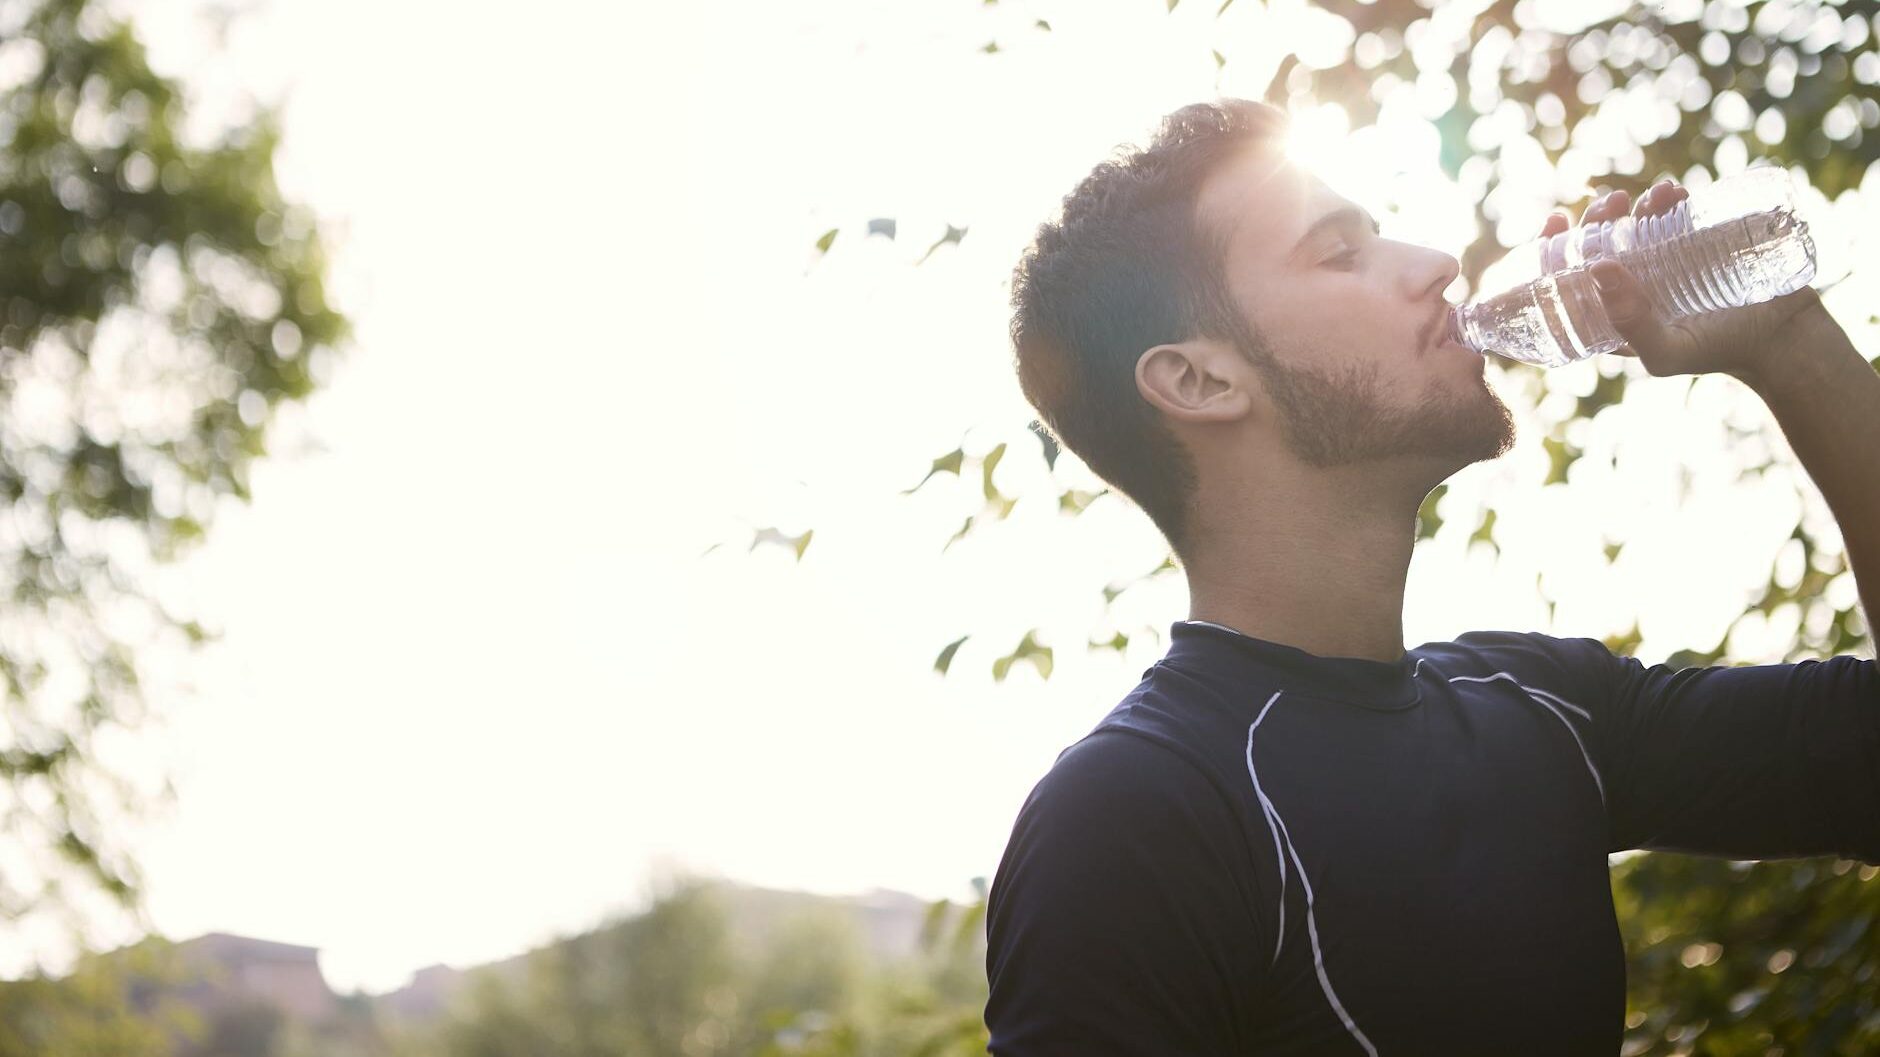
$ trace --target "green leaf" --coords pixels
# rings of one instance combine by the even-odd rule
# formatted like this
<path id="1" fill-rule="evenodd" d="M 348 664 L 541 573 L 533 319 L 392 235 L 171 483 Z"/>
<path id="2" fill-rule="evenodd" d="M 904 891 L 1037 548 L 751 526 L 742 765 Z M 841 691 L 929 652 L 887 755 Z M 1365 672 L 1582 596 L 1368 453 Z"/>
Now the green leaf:
<path id="1" fill-rule="evenodd" d="M 916 263 L 916 265 L 922 264 L 943 246 L 951 244 L 958 244 L 968 232 L 967 228 L 954 226 L 949 224 L 945 232 L 926 252 Z M 988 45 L 991 49 L 996 50 L 996 46 Z"/>
<path id="2" fill-rule="evenodd" d="M 1043 19 L 1037 19 L 1034 24 L 1038 28 L 1043 31 L 1049 32 L 1052 28 L 1049 22 Z"/>
<path id="3" fill-rule="evenodd" d="M 1449 488 L 1447 484 L 1439 484 L 1426 496 L 1420 505 L 1417 516 L 1418 520 L 1416 539 L 1420 540 L 1433 538 L 1443 524 L 1442 519 L 1436 512 L 1436 507 Z"/>
<path id="4" fill-rule="evenodd" d="M 839 229 L 831 228 L 816 241 L 815 247 L 820 254 L 827 254 L 838 234 Z"/>
<path id="5" fill-rule="evenodd" d="M 996 54 L 1001 50 L 996 41 L 988 41 L 980 50 L 987 54 Z"/>
<path id="6" fill-rule="evenodd" d="M 936 659 L 933 668 L 942 675 L 946 675 L 958 650 L 971 636 L 964 635 L 945 646 Z"/>
<path id="7" fill-rule="evenodd" d="M 995 681 L 1003 681 L 1014 664 L 1021 660 L 1030 661 L 1042 679 L 1049 679 L 1054 667 L 1054 657 L 1052 648 L 1038 644 L 1035 639 L 1035 631 L 1028 631 L 1012 653 L 993 662 L 992 670 Z"/>
<path id="8" fill-rule="evenodd" d="M 1224 0 L 1224 1 L 1217 10 L 1216 15 L 1217 19 L 1221 15 L 1233 4 L 1234 0 Z"/>
<path id="9" fill-rule="evenodd" d="M 910 495 L 922 487 L 937 474 L 944 473 L 960 474 L 965 456 L 963 448 L 957 448 L 952 451 L 934 459 L 929 471 L 916 485 L 902 492 L 901 495 Z"/>
<path id="10" fill-rule="evenodd" d="M 1006 443 L 1002 442 L 985 455 L 981 463 L 984 498 L 989 502 L 994 502 L 1000 499 L 1001 494 L 994 485 L 993 478 L 994 471 L 1005 453 L 1007 447 Z"/>
<path id="11" fill-rule="evenodd" d="M 1094 499 L 1104 493 L 1098 492 L 1089 492 L 1077 489 L 1068 489 L 1059 495 L 1059 509 L 1061 513 L 1076 514 L 1082 513 Z"/>
<path id="12" fill-rule="evenodd" d="M 1565 441 L 1551 437 L 1543 437 L 1542 444 L 1550 459 L 1549 473 L 1543 484 L 1548 485 L 1566 482 L 1568 468 L 1580 457 L 1581 451 Z"/>
<path id="13" fill-rule="evenodd" d="M 1129 637 L 1119 631 L 1110 640 L 1091 640 L 1088 645 L 1091 651 L 1108 649 L 1121 653 L 1125 652 L 1129 642 Z"/>
<path id="14" fill-rule="evenodd" d="M 1225 57 L 1217 50 L 1211 51 L 1217 70 L 1224 68 L 1226 61 Z"/>
<path id="15" fill-rule="evenodd" d="M 975 516 L 968 516 L 960 527 L 947 541 L 942 548 L 942 553 L 949 549 L 952 545 L 966 536 L 973 527 L 975 520 Z"/>
<path id="16" fill-rule="evenodd" d="M 1167 0 L 1167 11 L 1171 13 L 1178 6 L 1179 0 Z"/>
<path id="17" fill-rule="evenodd" d="M 1480 523 L 1470 537 L 1470 543 L 1483 542 L 1494 548 L 1499 554 L 1499 546 L 1493 535 L 1497 519 L 1497 512 L 1493 509 L 1487 509 L 1483 513 Z"/>
<path id="18" fill-rule="evenodd" d="M 807 530 L 798 536 L 789 536 L 773 526 L 757 529 L 747 552 L 756 550 L 760 545 L 769 544 L 781 546 L 794 552 L 796 559 L 800 562 L 813 535 L 813 530 Z"/>

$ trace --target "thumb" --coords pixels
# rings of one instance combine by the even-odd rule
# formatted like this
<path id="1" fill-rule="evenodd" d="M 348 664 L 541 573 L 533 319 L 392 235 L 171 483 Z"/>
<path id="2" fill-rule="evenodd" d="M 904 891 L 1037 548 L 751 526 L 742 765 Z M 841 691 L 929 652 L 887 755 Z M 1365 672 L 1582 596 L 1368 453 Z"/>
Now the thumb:
<path id="1" fill-rule="evenodd" d="M 1614 327 L 1627 344 L 1648 355 L 1661 347 L 1663 326 L 1656 318 L 1644 287 L 1622 264 L 1609 259 L 1592 262 L 1589 269 L 1603 306 Z"/>

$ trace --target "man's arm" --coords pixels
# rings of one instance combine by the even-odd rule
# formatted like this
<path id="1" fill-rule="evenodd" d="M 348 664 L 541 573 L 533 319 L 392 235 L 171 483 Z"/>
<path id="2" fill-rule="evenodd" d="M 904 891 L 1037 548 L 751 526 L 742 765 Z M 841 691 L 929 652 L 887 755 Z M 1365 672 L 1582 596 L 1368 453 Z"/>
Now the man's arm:
<path id="1" fill-rule="evenodd" d="M 1612 852 L 1643 847 L 1747 860 L 1832 855 L 1880 864 L 1880 667 L 1872 660 L 1847 656 L 1782 665 L 1672 668 L 1614 656 L 1597 639 L 1562 640 L 1564 648 L 1579 652 L 1568 664 L 1585 682 L 1583 705 L 1592 713 L 1594 755 L 1604 783 Z"/>
<path id="2" fill-rule="evenodd" d="M 1880 469 L 1880 375 L 1855 348 L 1838 325 L 1786 350 L 1786 357 L 1760 371 L 1746 371 L 1739 375 L 1767 404 L 1805 469 L 1824 495 L 1842 533 L 1846 554 L 1857 583 L 1869 633 L 1880 616 Z"/>
<path id="3" fill-rule="evenodd" d="M 1606 673 L 1591 697 L 1614 848 L 1647 847 L 1751 859 L 1831 854 L 1880 863 L 1880 664 L 1848 656 L 1788 665 L 1672 669 L 1612 656 L 1586 639 L 1586 669 Z M 1643 286 L 1621 265 L 1608 259 L 1589 267 L 1611 320 L 1652 375 L 1726 373 L 1744 382 L 1763 398 L 1837 519 L 1871 628 L 1880 594 L 1880 380 L 1810 288 L 1758 304 L 1663 322 L 1654 317 Z M 1667 180 L 1642 195 L 1633 212 L 1646 216 L 1672 208 L 1686 191 Z M 1617 191 L 1589 208 L 1588 220 L 1610 218 L 1626 210 L 1626 193 Z"/>
<path id="4" fill-rule="evenodd" d="M 1880 376 L 1863 358 L 1811 288 L 1758 304 L 1697 315 L 1668 323 L 1655 319 L 1644 288 L 1622 264 L 1599 260 L 1589 268 L 1614 326 L 1652 375 L 1727 373 L 1746 383 L 1766 402 L 1807 472 L 1821 490 L 1838 522 L 1871 634 L 1880 598 Z M 1688 195 L 1685 188 L 1664 180 L 1643 193 L 1632 209 L 1637 216 L 1663 213 Z M 1585 223 L 1623 215 L 1629 202 L 1626 192 L 1617 191 L 1596 201 L 1586 212 Z M 1550 218 L 1544 234 L 1564 229 L 1565 217 Z"/>

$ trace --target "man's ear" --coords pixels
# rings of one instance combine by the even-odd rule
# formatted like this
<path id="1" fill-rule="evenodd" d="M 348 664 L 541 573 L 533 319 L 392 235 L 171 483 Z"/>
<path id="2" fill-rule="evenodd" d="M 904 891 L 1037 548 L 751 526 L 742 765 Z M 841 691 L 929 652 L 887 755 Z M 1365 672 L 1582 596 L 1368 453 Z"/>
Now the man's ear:
<path id="1" fill-rule="evenodd" d="M 1137 389 L 1148 402 L 1175 421 L 1198 423 L 1231 421 L 1245 416 L 1252 410 L 1250 364 L 1232 349 L 1211 341 L 1193 341 L 1155 346 L 1138 357 L 1135 374 Z"/>

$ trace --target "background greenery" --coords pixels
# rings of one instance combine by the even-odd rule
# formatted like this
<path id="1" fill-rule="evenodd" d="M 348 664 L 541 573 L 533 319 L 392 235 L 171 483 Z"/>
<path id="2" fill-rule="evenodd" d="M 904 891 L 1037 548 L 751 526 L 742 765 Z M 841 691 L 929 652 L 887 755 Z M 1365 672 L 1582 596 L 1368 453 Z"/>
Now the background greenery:
<path id="1" fill-rule="evenodd" d="M 144 723 L 139 671 L 151 652 L 208 632 L 149 597 L 139 571 L 176 557 L 208 531 L 216 495 L 241 496 L 275 408 L 313 393 L 347 325 L 325 302 L 326 263 L 313 219 L 280 196 L 271 171 L 277 131 L 269 113 L 206 141 L 185 136 L 180 89 L 152 73 L 130 28 L 87 0 L 0 0 L 0 312 L 0 572 L 10 603 L 0 621 L 0 791 L 6 794 L 0 841 L 40 870 L 0 874 L 0 931 L 34 909 L 100 894 L 135 906 L 137 874 L 112 825 L 139 793 L 95 748 L 102 735 Z M 1360 125 L 1397 92 L 1437 107 L 1445 167 L 1477 199 L 1477 237 L 1462 258 L 1471 281 L 1499 253 L 1497 193 L 1511 156 L 1535 150 L 1615 187 L 1754 156 L 1797 167 L 1830 197 L 1861 184 L 1880 149 L 1880 57 L 1876 3 L 1682 2 L 1618 9 L 1592 23 L 1564 29 L 1532 1 L 1442 5 L 1326 1 L 1316 4 L 1336 54 L 1280 63 L 1266 97 L 1292 109 L 1334 100 Z M 922 954 L 897 967 L 859 965 L 834 922 L 805 922 L 765 950 L 741 950 L 703 885 L 672 891 L 645 913 L 538 952 L 519 974 L 486 976 L 444 1023 L 418 1031 L 384 1023 L 359 999 L 333 1025 L 295 1025 L 261 1009 L 226 1023 L 176 1028 L 160 996 L 162 970 L 91 959 L 59 981 L 37 976 L 0 985 L 0 1054 L 146 1054 L 176 1048 L 207 1053 L 949 1054 L 983 1050 L 982 906 L 938 905 Z M 1879 890 L 1872 867 L 1829 861 L 1747 864 L 1643 854 L 1617 863 L 1612 879 L 1632 966 L 1627 1054 L 1851 1053 L 1880 1047 Z M 1825 588 L 1847 572 L 1837 541 L 1798 522 L 1801 573 L 1770 575 L 1743 614 L 1798 613 L 1792 660 L 1872 648 L 1853 602 L 1835 607 Z M 994 473 L 1003 460 L 1039 459 L 1056 472 L 1060 453 L 1041 443 L 943 452 L 931 477 L 963 476 L 973 484 L 956 539 L 990 531 L 1021 502 L 1045 502 L 1074 518 L 1106 497 L 1073 482 L 1039 495 L 1008 495 Z M 1548 487 L 1571 489 L 1582 449 L 1568 428 L 1627 400 L 1625 374 L 1561 401 L 1547 373 L 1505 366 L 1510 384 L 1547 423 Z M 1023 662 L 1048 678 L 1063 630 L 1038 628 L 998 648 L 996 678 Z M 1419 519 L 1426 537 L 1456 518 L 1492 547 L 1495 511 L 1451 508 L 1438 488 Z M 1728 663 L 1728 636 L 1673 663 Z M 974 629 L 936 647 L 936 669 L 949 671 Z M 1760 473 L 1784 455 L 1746 447 L 1745 476 Z M 754 538 L 803 551 L 811 537 L 765 529 Z M 1090 649 L 1124 649 L 1136 628 L 1092 640 Z M 970 223 L 950 227 L 935 248 L 970 237 Z M 834 228 L 813 241 L 825 253 L 845 235 Z M 1111 603 L 1132 585 L 1091 585 Z M 1610 642 L 1621 653 L 1637 645 L 1637 629 Z M 1052 33 L 1043 5 L 1027 32 Z M 1865 341 L 1872 317 L 1843 319 Z M 892 220 L 868 228 L 892 239 Z"/>
<path id="2" fill-rule="evenodd" d="M 271 113 L 204 138 L 188 136 L 180 86 L 152 72 L 131 27 L 89 0 L 4 0 L 0 7 L 0 356 L 0 729 L 0 839 L 14 855 L 0 875 L 0 923 L 49 909 L 70 911 L 99 894 L 134 908 L 137 873 L 117 823 L 163 792 L 114 765 L 99 743 L 146 722 L 143 672 L 158 651 L 210 639 L 207 628 L 155 599 L 145 573 L 153 564 L 174 561 L 204 537 L 220 496 L 248 497 L 248 465 L 266 452 L 266 428 L 280 404 L 309 397 L 346 332 L 346 321 L 325 304 L 326 261 L 312 216 L 282 199 L 272 173 L 277 130 Z"/>

